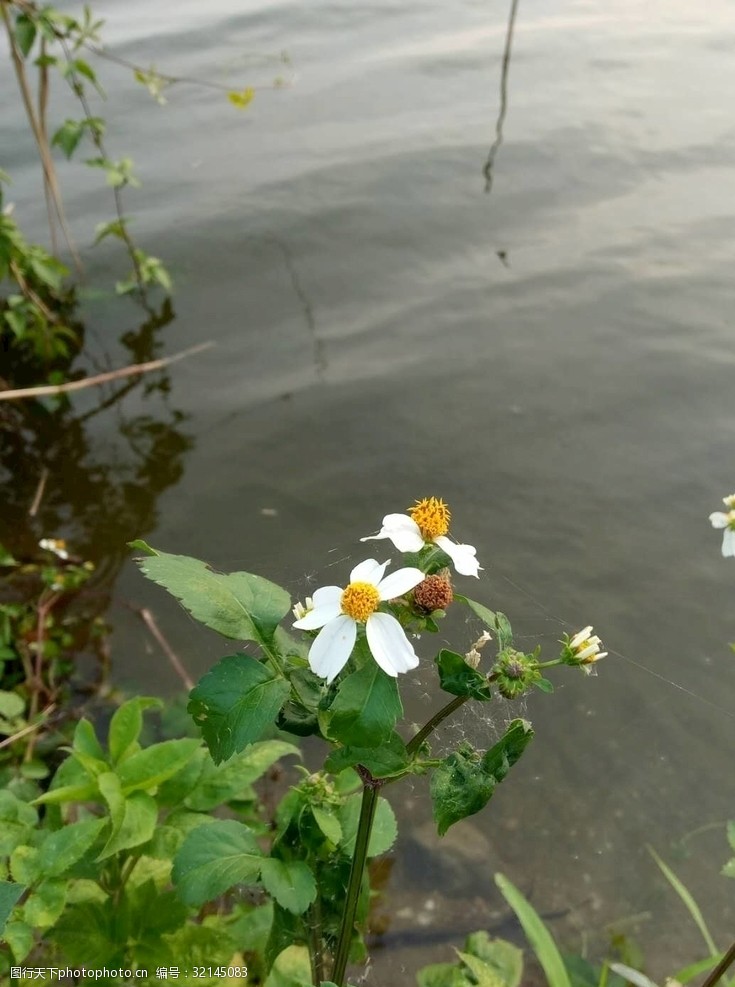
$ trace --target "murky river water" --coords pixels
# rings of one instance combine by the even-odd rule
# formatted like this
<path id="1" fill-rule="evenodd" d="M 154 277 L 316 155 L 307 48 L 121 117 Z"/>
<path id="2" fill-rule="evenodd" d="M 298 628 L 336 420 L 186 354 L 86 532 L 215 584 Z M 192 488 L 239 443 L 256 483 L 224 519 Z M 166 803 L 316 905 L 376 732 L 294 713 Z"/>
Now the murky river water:
<path id="1" fill-rule="evenodd" d="M 538 739 L 485 814 L 471 820 L 448 852 L 426 834 L 428 795 L 421 785 L 397 798 L 403 846 L 384 900 L 391 921 L 367 982 L 408 986 L 420 964 L 450 957 L 466 931 L 495 925 L 506 914 L 491 878 L 500 869 L 523 888 L 569 948 L 582 948 L 585 929 L 599 945 L 612 921 L 647 944 L 657 977 L 703 953 L 690 922 L 645 849 L 656 846 L 700 897 L 724 948 L 733 926 L 728 883 L 716 874 L 728 853 L 721 828 L 691 839 L 685 860 L 673 848 L 691 830 L 732 816 L 733 670 L 732 561 L 724 561 L 706 517 L 733 488 L 733 420 L 735 220 L 735 11 L 729 2 L 519 0 L 506 83 L 507 105 L 488 195 L 482 171 L 497 132 L 508 3 L 309 3 L 108 1 L 95 6 L 106 19 L 105 41 L 118 55 L 165 72 L 263 88 L 247 112 L 237 112 L 220 92 L 180 84 L 161 108 L 119 66 L 99 64 L 111 99 L 104 108 L 113 154 L 133 156 L 144 184 L 127 198 L 140 243 L 165 259 L 176 281 L 175 318 L 159 335 L 163 353 L 213 339 L 217 347 L 171 368 L 169 394 L 136 388 L 114 409 L 40 441 L 19 465 L 8 517 L 16 524 L 45 462 L 51 467 L 42 533 L 66 535 L 108 565 L 115 679 L 128 688 L 173 693 L 178 683 L 125 602 L 148 605 L 194 676 L 224 652 L 123 561 L 125 541 L 144 534 L 154 545 L 270 576 L 302 596 L 321 582 L 342 580 L 362 553 L 356 539 L 421 495 L 442 495 L 454 509 L 457 537 L 475 544 L 485 570 L 481 584 L 460 588 L 509 614 L 523 642 L 542 641 L 552 656 L 561 633 L 592 622 L 612 652 L 595 679 L 559 673 L 555 696 L 533 696 L 524 707 Z M 37 169 L 3 62 L 0 164 L 15 176 L 12 194 L 20 222 L 43 235 Z M 86 307 L 92 345 L 120 364 L 131 354 L 114 341 L 137 320 L 136 310 L 90 293 Z M 86 169 L 62 166 L 69 212 L 82 245 L 110 211 L 105 191 L 91 193 Z M 112 244 L 88 254 L 95 286 L 120 276 L 122 260 Z M 493 724 L 466 718 L 459 727 L 477 742 L 495 737 L 504 709 Z M 415 680 L 415 716 L 434 706 L 428 668 Z M 74 401 L 78 416 L 92 411 L 98 398 L 87 392 Z M 277 74 L 291 85 L 268 89 Z"/>

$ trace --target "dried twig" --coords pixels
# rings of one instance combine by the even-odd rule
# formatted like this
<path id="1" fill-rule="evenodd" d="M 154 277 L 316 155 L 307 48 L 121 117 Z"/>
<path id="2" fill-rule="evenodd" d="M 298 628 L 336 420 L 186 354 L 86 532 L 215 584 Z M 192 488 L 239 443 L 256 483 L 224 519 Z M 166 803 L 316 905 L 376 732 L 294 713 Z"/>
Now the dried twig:
<path id="1" fill-rule="evenodd" d="M 193 347 L 168 357 L 126 367 L 89 377 L 57 385 L 45 385 L 33 387 L 0 391 L 0 401 L 56 395 L 75 391 L 102 384 L 114 380 L 126 377 L 140 375 L 160 369 L 187 357 L 203 351 L 215 345 L 213 342 L 206 342 Z"/>
<path id="2" fill-rule="evenodd" d="M 142 608 L 132 607 L 140 616 L 148 629 L 168 658 L 170 663 L 184 684 L 184 685 L 189 692 L 194 688 L 194 683 L 183 664 L 170 645 L 160 630 L 151 611 L 146 608 Z"/>
<path id="3" fill-rule="evenodd" d="M 44 493 L 49 474 L 48 468 L 44 467 L 41 472 L 41 473 L 32 504 L 29 509 L 29 517 L 33 518 L 37 513 L 41 503 Z"/>
<path id="4" fill-rule="evenodd" d="M 47 719 L 56 708 L 56 704 L 52 703 L 41 712 L 40 717 L 36 722 L 27 726 L 15 734 L 0 741 L 0 749 L 10 745 L 29 733 L 36 730 L 45 725 Z"/>

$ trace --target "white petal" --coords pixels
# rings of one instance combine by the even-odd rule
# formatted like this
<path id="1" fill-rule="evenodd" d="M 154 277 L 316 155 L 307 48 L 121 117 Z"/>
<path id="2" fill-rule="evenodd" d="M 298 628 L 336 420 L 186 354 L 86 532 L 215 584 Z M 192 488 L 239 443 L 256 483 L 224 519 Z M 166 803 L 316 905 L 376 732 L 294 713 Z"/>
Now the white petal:
<path id="1" fill-rule="evenodd" d="M 331 683 L 347 662 L 352 652 L 355 643 L 357 631 L 356 621 L 346 615 L 340 615 L 325 626 L 312 644 L 309 654 L 309 664 L 314 673 Z"/>
<path id="2" fill-rule="evenodd" d="M 393 599 L 402 595 L 412 589 L 424 580 L 426 574 L 417 568 L 411 567 L 404 567 L 386 576 L 377 586 L 381 601 Z"/>
<path id="3" fill-rule="evenodd" d="M 722 555 L 725 557 L 731 557 L 735 556 L 735 532 L 732 528 L 728 528 L 723 532 Z"/>
<path id="4" fill-rule="evenodd" d="M 419 552 L 425 543 L 417 524 L 409 515 L 399 514 L 389 514 L 383 518 L 383 525 L 378 535 L 360 539 L 363 541 L 389 538 L 400 552 Z"/>
<path id="5" fill-rule="evenodd" d="M 587 640 L 593 629 L 592 625 L 587 625 L 585 628 L 575 634 L 569 643 L 571 648 L 575 649 L 585 641 Z"/>
<path id="6" fill-rule="evenodd" d="M 316 607 L 320 607 L 329 603 L 340 602 L 343 591 L 343 589 L 337 586 L 325 586 L 316 590 L 313 596 L 312 603 L 312 608 Z"/>
<path id="7" fill-rule="evenodd" d="M 310 611 L 302 618 L 294 622 L 293 627 L 306 630 L 313 630 L 322 627 L 340 615 L 341 611 L 341 607 L 340 600 L 338 599 L 316 607 Z"/>
<path id="8" fill-rule="evenodd" d="M 722 512 L 713 512 L 709 517 L 710 522 L 714 528 L 723 528 L 727 526 L 728 522 L 728 518 L 726 514 Z"/>
<path id="9" fill-rule="evenodd" d="M 418 666 L 419 660 L 399 623 L 392 615 L 376 612 L 369 617 L 366 623 L 366 633 L 369 647 L 377 663 L 389 676 L 396 677 L 400 674 Z"/>
<path id="10" fill-rule="evenodd" d="M 382 564 L 373 559 L 368 559 L 355 567 L 352 571 L 350 577 L 350 582 L 367 582 L 377 586 L 382 578 L 386 568 L 390 563 L 390 559 Z"/>
<path id="11" fill-rule="evenodd" d="M 479 578 L 478 573 L 480 569 L 479 563 L 476 558 L 476 549 L 470 545 L 457 544 L 453 542 L 446 536 L 439 536 L 432 540 L 453 560 L 456 571 L 460 574 L 474 576 Z"/>

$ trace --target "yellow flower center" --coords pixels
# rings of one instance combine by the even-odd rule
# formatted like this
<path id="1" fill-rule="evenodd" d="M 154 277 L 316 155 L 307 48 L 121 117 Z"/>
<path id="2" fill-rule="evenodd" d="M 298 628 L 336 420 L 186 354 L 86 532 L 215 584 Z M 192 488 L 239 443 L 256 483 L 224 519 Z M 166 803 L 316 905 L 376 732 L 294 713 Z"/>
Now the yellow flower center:
<path id="1" fill-rule="evenodd" d="M 342 592 L 341 603 L 342 612 L 357 621 L 364 623 L 378 607 L 380 601 L 379 592 L 373 584 L 365 582 L 353 582 Z"/>
<path id="2" fill-rule="evenodd" d="M 416 502 L 415 506 L 409 508 L 408 513 L 418 526 L 425 541 L 431 541 L 435 538 L 447 534 L 451 515 L 449 508 L 441 499 L 431 497 Z"/>

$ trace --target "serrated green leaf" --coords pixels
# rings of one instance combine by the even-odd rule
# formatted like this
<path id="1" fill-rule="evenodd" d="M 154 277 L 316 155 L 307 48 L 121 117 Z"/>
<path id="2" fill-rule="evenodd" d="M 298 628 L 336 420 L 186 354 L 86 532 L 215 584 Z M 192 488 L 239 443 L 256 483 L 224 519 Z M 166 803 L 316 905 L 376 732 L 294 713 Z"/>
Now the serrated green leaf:
<path id="1" fill-rule="evenodd" d="M 240 654 L 226 657 L 201 679 L 190 695 L 189 711 L 200 728 L 215 763 L 225 760 L 260 738 L 265 730 L 271 725 L 289 693 L 289 684 L 260 662 L 249 656 Z"/>
<path id="2" fill-rule="evenodd" d="M 376 808 L 374 820 L 368 848 L 368 857 L 376 856 L 386 852 L 392 847 L 397 837 L 397 823 L 392 808 L 386 799 L 379 797 Z M 350 858 L 354 852 L 360 813 L 362 797 L 360 793 L 356 793 L 346 799 L 338 813 L 343 833 L 339 849 Z"/>
<path id="3" fill-rule="evenodd" d="M 26 701 L 16 692 L 0 690 L 0 717 L 4 718 L 10 721 L 16 720 L 23 715 L 26 707 Z"/>
<path id="4" fill-rule="evenodd" d="M 164 741 L 136 752 L 116 767 L 123 794 L 127 795 L 136 790 L 151 790 L 172 776 L 184 766 L 200 747 L 200 741 L 192 738 Z"/>
<path id="5" fill-rule="evenodd" d="M 300 860 L 288 861 L 271 858 L 264 858 L 261 865 L 261 880 L 265 888 L 280 906 L 295 914 L 302 914 L 316 898 L 317 890 L 316 883 L 313 873 L 305 862 Z"/>
<path id="6" fill-rule="evenodd" d="M 371 748 L 380 746 L 393 732 L 394 725 L 403 712 L 396 679 L 387 675 L 374 661 L 369 661 L 358 670 L 346 676 L 339 685 L 335 698 L 328 709 L 320 714 L 321 728 L 328 738 L 350 746 Z"/>
<path id="7" fill-rule="evenodd" d="M 257 880 L 264 857 L 253 832 L 244 824 L 231 820 L 217 820 L 210 825 L 193 830 L 186 838 L 175 858 L 172 875 L 180 897 L 187 904 L 198 906 L 217 897 L 238 883 L 252 884 Z"/>
<path id="8" fill-rule="evenodd" d="M 26 889 L 24 885 L 2 880 L 0 883 L 0 936 L 1 936 L 13 908 L 23 893 Z"/>
<path id="9" fill-rule="evenodd" d="M 17 846 L 30 840 L 38 821 L 38 814 L 32 806 L 18 798 L 8 790 L 0 790 L 0 857 L 8 856 Z"/>
<path id="10" fill-rule="evenodd" d="M 138 561 L 143 573 L 174 595 L 197 620 L 228 638 L 256 642 L 267 650 L 271 645 L 276 627 L 290 610 L 290 597 L 282 588 L 261 577 L 243 572 L 224 574 L 216 573 L 203 562 L 190 557 L 161 553 Z"/>
<path id="11" fill-rule="evenodd" d="M 71 158 L 83 136 L 85 131 L 85 122 L 68 119 L 57 130 L 54 134 L 51 141 L 52 145 L 60 147 L 67 159 Z"/>
<path id="12" fill-rule="evenodd" d="M 481 810 L 492 796 L 496 787 L 520 757 L 533 736 L 530 724 L 518 719 L 511 722 L 503 738 L 486 753 L 481 754 L 465 744 L 442 761 L 432 774 L 430 788 L 433 805 L 433 813 L 440 836 L 444 834 L 451 825 Z"/>
<path id="13" fill-rule="evenodd" d="M 562 958 L 554 941 L 540 917 L 518 889 L 503 875 L 499 873 L 495 875 L 495 882 L 503 895 L 517 916 L 532 948 L 545 973 L 549 987 L 572 987 Z"/>
<path id="14" fill-rule="evenodd" d="M 25 844 L 19 844 L 9 856 L 9 867 L 10 875 L 16 883 L 30 886 L 40 879 L 41 867 L 39 861 L 39 851 L 37 847 Z"/>
<path id="15" fill-rule="evenodd" d="M 492 691 L 487 678 L 467 663 L 462 655 L 444 649 L 439 652 L 436 658 L 441 688 L 452 695 L 465 696 L 482 701 L 486 701 L 492 698 Z"/>

